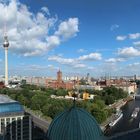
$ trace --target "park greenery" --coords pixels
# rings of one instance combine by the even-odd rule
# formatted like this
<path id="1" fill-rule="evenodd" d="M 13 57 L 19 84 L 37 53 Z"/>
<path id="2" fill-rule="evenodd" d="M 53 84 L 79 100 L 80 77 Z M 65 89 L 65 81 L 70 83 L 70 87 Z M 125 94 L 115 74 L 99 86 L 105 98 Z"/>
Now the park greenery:
<path id="1" fill-rule="evenodd" d="M 68 94 L 69 91 L 64 89 L 53 89 L 49 88 L 39 87 L 35 85 L 31 85 L 25 84 L 27 85 L 22 85 L 20 89 L 7 89 L 9 88 L 0 89 L 0 94 L 5 94 L 9 96 L 13 99 L 18 101 L 23 105 L 26 107 L 31 109 L 32 110 L 41 112 L 44 116 L 49 117 L 53 119 L 56 115 L 65 110 L 73 106 L 73 100 L 60 99 L 56 99 L 49 97 L 52 95 L 60 96 L 64 96 Z M 87 92 L 90 94 L 94 94 L 95 96 L 95 98 L 91 100 L 84 100 L 76 101 L 76 106 L 79 107 L 83 108 L 85 109 L 95 117 L 99 124 L 103 122 L 112 114 L 114 110 L 109 108 L 108 105 L 112 104 L 116 101 L 123 98 L 127 97 L 127 93 L 122 90 L 123 89 L 118 89 L 113 86 L 110 87 L 107 87 L 100 91 L 96 90 L 79 90 L 79 93 L 82 94 L 83 92 Z"/>

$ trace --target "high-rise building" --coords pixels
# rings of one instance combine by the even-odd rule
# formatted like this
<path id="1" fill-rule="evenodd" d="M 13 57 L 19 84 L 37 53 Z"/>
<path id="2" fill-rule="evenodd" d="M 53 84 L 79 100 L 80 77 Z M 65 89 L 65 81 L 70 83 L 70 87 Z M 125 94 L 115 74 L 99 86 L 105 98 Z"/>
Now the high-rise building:
<path id="1" fill-rule="evenodd" d="M 8 86 L 8 49 L 9 45 L 8 36 L 7 37 L 6 32 L 4 36 L 4 41 L 3 46 L 5 49 L 5 86 Z"/>
<path id="2" fill-rule="evenodd" d="M 9 98 L 9 97 L 4 95 L 0 95 L 0 138 L 4 139 L 5 140 L 32 140 L 32 125 L 31 118 L 30 116 L 25 114 L 24 110 L 21 104 L 18 102 Z"/>

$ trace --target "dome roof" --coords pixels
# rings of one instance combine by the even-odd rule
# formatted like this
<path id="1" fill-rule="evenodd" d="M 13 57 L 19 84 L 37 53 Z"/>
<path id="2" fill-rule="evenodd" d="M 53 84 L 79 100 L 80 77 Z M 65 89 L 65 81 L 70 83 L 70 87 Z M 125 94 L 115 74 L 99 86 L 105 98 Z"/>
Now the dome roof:
<path id="1" fill-rule="evenodd" d="M 63 112 L 54 119 L 50 125 L 48 131 L 47 136 L 48 140 L 103 140 L 104 137 L 102 132 L 99 126 L 94 118 L 86 111 L 80 108 L 74 107 L 70 108 L 70 109 Z"/>

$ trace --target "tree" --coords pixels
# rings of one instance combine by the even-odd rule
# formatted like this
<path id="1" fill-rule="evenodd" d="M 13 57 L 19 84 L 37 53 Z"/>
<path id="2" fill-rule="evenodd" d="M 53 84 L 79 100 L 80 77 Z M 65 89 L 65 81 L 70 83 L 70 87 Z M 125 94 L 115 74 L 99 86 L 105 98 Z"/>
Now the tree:
<path id="1" fill-rule="evenodd" d="M 53 119 L 56 115 L 63 111 L 65 107 L 64 106 L 64 102 L 61 100 L 56 100 L 55 99 L 51 100 L 47 105 L 46 103 L 44 107 L 43 105 L 43 110 L 42 111 L 44 114 L 45 115 L 49 116 Z"/>
<path id="2" fill-rule="evenodd" d="M 68 94 L 67 90 L 61 88 L 57 90 L 56 93 L 57 96 L 64 96 Z"/>
<path id="3" fill-rule="evenodd" d="M 46 104 L 48 97 L 43 94 L 38 94 L 38 93 L 34 95 L 31 100 L 31 107 L 33 110 L 37 110 L 42 111 L 43 106 Z"/>
<path id="4" fill-rule="evenodd" d="M 96 104 L 97 104 L 100 109 L 106 108 L 105 107 L 105 102 L 103 100 L 99 99 L 100 100 L 96 100 L 95 103 Z"/>
<path id="5" fill-rule="evenodd" d="M 56 90 L 51 88 L 47 88 L 45 92 L 47 92 L 45 94 L 49 96 L 52 95 L 56 95 Z"/>
<path id="6" fill-rule="evenodd" d="M 94 104 L 92 110 L 91 109 L 91 114 L 95 117 L 98 123 L 101 123 L 107 119 L 107 111 L 102 109 L 102 110 L 99 108 L 97 104 Z"/>
<path id="7" fill-rule="evenodd" d="M 114 97 L 110 95 L 111 96 L 108 95 L 106 96 L 105 97 L 105 104 L 108 105 L 113 104 L 115 102 L 115 98 Z"/>

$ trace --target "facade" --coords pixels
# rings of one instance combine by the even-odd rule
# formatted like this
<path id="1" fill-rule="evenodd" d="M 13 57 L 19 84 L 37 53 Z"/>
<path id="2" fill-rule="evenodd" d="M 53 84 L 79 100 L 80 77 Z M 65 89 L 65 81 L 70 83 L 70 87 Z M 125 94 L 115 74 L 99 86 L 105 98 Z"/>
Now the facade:
<path id="1" fill-rule="evenodd" d="M 127 92 L 129 93 L 127 94 L 134 93 L 135 93 L 137 89 L 137 84 L 135 82 L 131 82 L 125 79 L 106 79 L 108 80 L 103 80 L 98 82 L 97 84 L 101 86 L 101 88 L 103 88 L 109 86 L 115 86 L 116 88 L 120 88 Z"/>
<path id="2" fill-rule="evenodd" d="M 25 116 L 24 110 L 21 104 L 20 103 L 11 99 L 7 96 L 3 95 L 0 95 L 0 136 L 5 140 L 32 140 L 32 125 L 30 116 L 26 115 Z"/>
<path id="3" fill-rule="evenodd" d="M 132 83 L 127 85 L 123 85 L 117 86 L 117 87 L 122 89 L 128 93 L 130 95 L 132 93 L 136 93 L 137 87 L 136 83 Z"/>
<path id="4" fill-rule="evenodd" d="M 26 77 L 25 79 L 27 84 L 31 84 L 39 86 L 44 86 L 45 88 L 46 84 L 46 78 L 44 77 Z"/>
<path id="5" fill-rule="evenodd" d="M 3 82 L 0 82 L 0 88 L 4 88 L 5 86 Z"/>
<path id="6" fill-rule="evenodd" d="M 26 78 L 26 83 L 29 84 L 33 84 L 39 86 L 44 86 L 44 87 L 57 89 L 60 88 L 69 89 L 73 89 L 74 85 L 75 85 L 75 81 L 63 81 L 62 76 L 62 72 L 59 70 L 57 73 L 57 79 L 47 78 L 36 77 Z"/>

